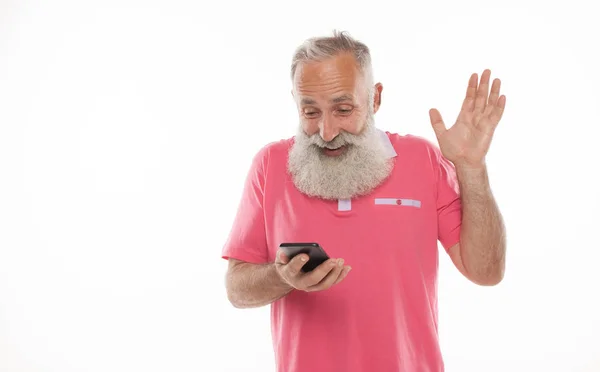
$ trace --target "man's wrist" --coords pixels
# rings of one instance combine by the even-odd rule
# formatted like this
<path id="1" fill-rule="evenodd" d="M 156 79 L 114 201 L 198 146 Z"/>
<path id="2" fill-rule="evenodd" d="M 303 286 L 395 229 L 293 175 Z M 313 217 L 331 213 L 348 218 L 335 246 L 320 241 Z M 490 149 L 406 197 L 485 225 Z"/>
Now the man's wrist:
<path id="1" fill-rule="evenodd" d="M 271 269 L 276 279 L 276 280 L 275 284 L 277 288 L 282 290 L 283 291 L 289 292 L 293 290 L 294 288 L 288 283 L 284 279 L 280 274 L 279 270 L 278 270 L 276 265 L 279 265 L 276 263 L 272 263 L 271 265 Z"/>
<path id="2" fill-rule="evenodd" d="M 454 165 L 457 172 L 461 172 L 461 173 L 477 175 L 485 174 L 487 171 L 487 164 L 484 162 L 473 164 L 457 162 Z"/>
<path id="3" fill-rule="evenodd" d="M 465 187 L 482 189 L 489 190 L 489 182 L 487 168 L 485 164 L 475 166 L 463 164 L 456 164 L 455 167 L 458 180 L 461 187 Z"/>

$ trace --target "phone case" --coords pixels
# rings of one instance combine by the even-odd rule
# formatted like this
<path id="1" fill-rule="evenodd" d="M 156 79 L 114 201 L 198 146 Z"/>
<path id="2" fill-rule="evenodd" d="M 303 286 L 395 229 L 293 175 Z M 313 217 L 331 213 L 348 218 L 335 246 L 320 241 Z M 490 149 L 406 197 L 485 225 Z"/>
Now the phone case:
<path id="1" fill-rule="evenodd" d="M 317 243 L 283 243 L 279 246 L 290 259 L 291 259 L 297 255 L 303 253 L 309 255 L 309 260 L 302 268 L 302 272 L 309 272 L 313 270 L 321 264 L 329 259 L 329 257 L 322 247 Z"/>

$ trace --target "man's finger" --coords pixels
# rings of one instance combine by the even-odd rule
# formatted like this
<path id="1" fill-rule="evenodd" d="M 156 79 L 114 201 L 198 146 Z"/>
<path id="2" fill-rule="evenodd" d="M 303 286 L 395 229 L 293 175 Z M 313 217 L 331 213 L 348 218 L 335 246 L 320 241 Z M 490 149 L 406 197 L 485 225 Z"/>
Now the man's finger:
<path id="1" fill-rule="evenodd" d="M 343 270 L 343 264 L 339 264 L 333 269 L 317 284 L 307 288 L 306 290 L 307 292 L 318 291 L 324 290 L 330 287 L 336 282 Z"/>
<path id="2" fill-rule="evenodd" d="M 284 253 L 282 249 L 279 249 L 278 248 L 275 262 L 279 263 L 280 264 L 284 264 L 284 265 L 290 261 L 289 257 Z"/>
<path id="3" fill-rule="evenodd" d="M 310 257 L 306 254 L 299 254 L 293 258 L 286 266 L 285 269 L 290 276 L 296 276 L 300 273 L 303 266 L 308 262 L 309 258 Z"/>
<path id="4" fill-rule="evenodd" d="M 461 111 L 472 111 L 474 108 L 478 84 L 478 75 L 474 72 L 470 77 L 466 93 L 466 95 L 461 108 Z"/>
<path id="5" fill-rule="evenodd" d="M 497 78 L 493 81 L 490 94 L 486 108 L 483 115 L 485 116 L 489 116 L 490 114 L 496 106 L 498 102 L 499 95 L 501 84 L 501 80 Z"/>
<path id="6" fill-rule="evenodd" d="M 476 96 L 475 103 L 475 107 L 474 111 L 477 113 L 482 113 L 487 105 L 488 97 L 489 83 L 491 72 L 488 68 L 482 74 L 481 79 Z"/>
<path id="7" fill-rule="evenodd" d="M 323 280 L 338 264 L 336 259 L 330 258 L 330 259 L 322 263 L 309 273 L 306 274 L 302 279 L 302 286 L 306 288 L 313 286 L 317 284 Z"/>
<path id="8" fill-rule="evenodd" d="M 351 269 L 351 267 L 349 266 L 345 266 L 336 280 L 333 285 L 336 285 L 342 281 L 347 276 Z"/>
<path id="9" fill-rule="evenodd" d="M 289 262 L 289 258 L 284 252 L 281 248 L 277 252 L 277 263 L 283 264 L 287 264 Z"/>
<path id="10" fill-rule="evenodd" d="M 497 103 L 491 113 L 490 116 L 491 121 L 496 125 L 498 124 L 502 117 L 506 103 L 506 96 L 502 95 L 498 99 Z"/>

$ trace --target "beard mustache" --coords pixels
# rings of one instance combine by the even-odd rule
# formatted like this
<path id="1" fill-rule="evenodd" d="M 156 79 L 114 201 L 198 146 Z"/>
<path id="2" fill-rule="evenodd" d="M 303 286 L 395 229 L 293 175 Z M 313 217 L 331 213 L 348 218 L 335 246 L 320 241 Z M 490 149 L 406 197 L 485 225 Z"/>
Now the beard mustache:
<path id="1" fill-rule="evenodd" d="M 343 199 L 350 199 L 367 194 L 377 187 L 390 175 L 393 165 L 393 161 L 390 157 L 378 131 L 375 127 L 373 113 L 369 113 L 363 130 L 358 136 L 342 131 L 332 141 L 326 142 L 320 137 L 319 132 L 309 137 L 300 127 L 290 150 L 288 160 L 288 170 L 297 189 L 308 196 L 317 197 L 328 200 Z M 346 146 L 344 153 L 335 157 L 326 156 L 323 152 L 323 148 L 335 149 L 341 146 Z"/>

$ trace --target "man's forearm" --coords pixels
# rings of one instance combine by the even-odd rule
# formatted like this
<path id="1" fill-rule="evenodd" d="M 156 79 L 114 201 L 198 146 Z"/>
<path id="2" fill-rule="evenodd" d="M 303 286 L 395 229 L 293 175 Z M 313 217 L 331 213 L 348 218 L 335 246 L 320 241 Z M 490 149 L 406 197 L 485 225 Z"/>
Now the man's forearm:
<path id="1" fill-rule="evenodd" d="M 505 228 L 502 217 L 491 191 L 486 167 L 472 168 L 456 166 L 461 195 L 461 201 L 463 210 L 461 231 L 460 248 L 463 265 L 471 277 L 482 284 L 496 284 L 502 280 L 504 274 L 506 246 Z"/>
<path id="2" fill-rule="evenodd" d="M 293 288 L 284 282 L 277 273 L 274 264 L 262 264 L 240 263 L 227 274 L 226 283 L 228 298 L 233 305 L 238 308 L 248 308 L 265 306 L 277 300 L 291 292 Z"/>

